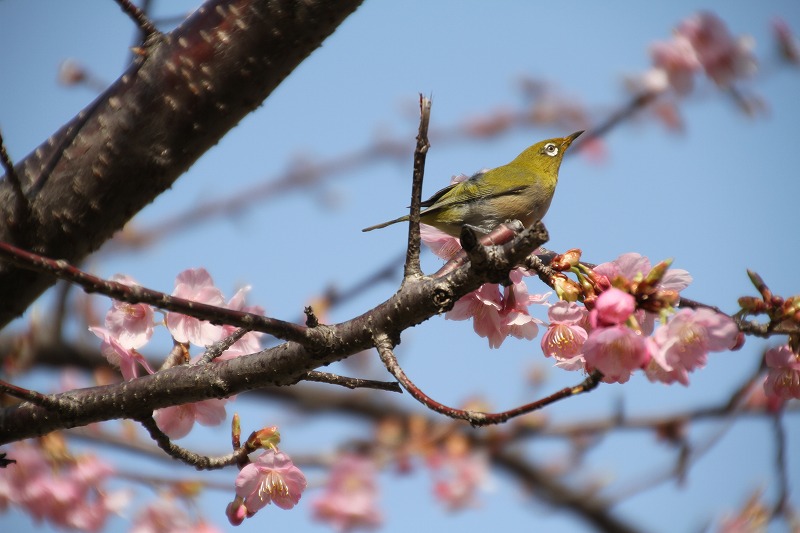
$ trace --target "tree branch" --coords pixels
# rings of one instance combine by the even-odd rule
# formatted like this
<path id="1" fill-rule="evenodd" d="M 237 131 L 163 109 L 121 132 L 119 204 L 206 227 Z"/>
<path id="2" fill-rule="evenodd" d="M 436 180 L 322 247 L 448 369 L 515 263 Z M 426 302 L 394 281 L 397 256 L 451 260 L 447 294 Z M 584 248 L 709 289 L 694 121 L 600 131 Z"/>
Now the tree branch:
<path id="1" fill-rule="evenodd" d="M 538 222 L 505 245 L 494 247 L 496 256 L 491 270 L 477 274 L 468 262 L 440 277 L 407 278 L 397 293 L 374 309 L 344 323 L 306 328 L 305 343 L 288 342 L 258 353 L 201 366 L 181 365 L 119 384 L 77 390 L 51 396 L 56 400 L 69 398 L 70 409 L 52 412 L 27 402 L 0 410 L 0 444 L 47 433 L 55 430 L 118 418 L 141 419 L 150 415 L 154 409 L 215 398 L 221 398 L 263 387 L 295 384 L 311 370 L 373 347 L 378 333 L 392 339 L 399 339 L 401 332 L 451 308 L 463 296 L 481 286 L 490 277 L 504 276 L 534 250 L 546 242 L 547 233 L 542 223 Z"/>
<path id="2" fill-rule="evenodd" d="M 43 254 L 77 263 L 122 227 L 133 215 L 164 191 L 219 139 L 265 99 L 362 1 L 282 0 L 209 0 L 173 32 L 147 40 L 146 47 L 127 71 L 98 98 L 15 167 L 33 214 L 16 233 L 10 225 L 14 208 L 14 189 L 10 180 L 0 180 L 0 239 Z M 0 328 L 22 312 L 46 288 L 54 282 L 52 277 L 0 264 Z"/>
<path id="3" fill-rule="evenodd" d="M 142 424 L 159 447 L 169 455 L 175 459 L 195 467 L 198 470 L 208 470 L 217 469 L 236 464 L 244 458 L 252 451 L 246 447 L 242 447 L 227 455 L 219 457 L 211 457 L 197 454 L 173 443 L 167 435 L 160 430 L 152 416 L 145 416 L 137 420 Z"/>

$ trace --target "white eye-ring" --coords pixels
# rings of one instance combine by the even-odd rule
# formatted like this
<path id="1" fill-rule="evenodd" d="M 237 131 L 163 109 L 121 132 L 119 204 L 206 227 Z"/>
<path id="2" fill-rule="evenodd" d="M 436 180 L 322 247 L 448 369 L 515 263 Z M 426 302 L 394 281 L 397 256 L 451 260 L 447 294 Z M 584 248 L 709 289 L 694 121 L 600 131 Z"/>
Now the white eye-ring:
<path id="1" fill-rule="evenodd" d="M 557 155 L 559 151 L 558 147 L 553 143 L 547 143 L 544 147 L 544 153 L 549 156 L 553 157 Z"/>

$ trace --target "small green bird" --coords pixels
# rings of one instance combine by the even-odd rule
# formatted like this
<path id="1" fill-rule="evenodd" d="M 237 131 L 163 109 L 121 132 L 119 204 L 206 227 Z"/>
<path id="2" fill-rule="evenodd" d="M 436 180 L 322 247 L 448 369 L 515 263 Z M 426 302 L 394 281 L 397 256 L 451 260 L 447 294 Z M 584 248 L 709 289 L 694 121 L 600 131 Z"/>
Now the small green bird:
<path id="1" fill-rule="evenodd" d="M 541 141 L 528 148 L 508 164 L 477 173 L 466 180 L 443 188 L 421 204 L 425 209 L 420 214 L 421 222 L 435 227 L 452 236 L 458 237 L 464 224 L 485 233 L 489 233 L 497 225 L 507 220 L 519 220 L 527 227 L 544 217 L 550 205 L 558 180 L 558 173 L 563 156 L 569 146 L 584 131 L 579 131 L 568 136 Z M 410 219 L 407 215 L 387 222 L 365 228 L 364 232 L 384 227 Z"/>

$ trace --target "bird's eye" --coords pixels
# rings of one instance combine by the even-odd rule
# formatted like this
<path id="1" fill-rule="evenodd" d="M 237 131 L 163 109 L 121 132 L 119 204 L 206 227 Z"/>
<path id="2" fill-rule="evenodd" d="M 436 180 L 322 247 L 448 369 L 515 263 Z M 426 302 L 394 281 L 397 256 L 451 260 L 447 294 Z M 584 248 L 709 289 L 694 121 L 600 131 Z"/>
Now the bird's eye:
<path id="1" fill-rule="evenodd" d="M 544 151 L 547 155 L 552 157 L 557 155 L 559 150 L 557 146 L 553 143 L 547 143 L 544 147 Z"/>

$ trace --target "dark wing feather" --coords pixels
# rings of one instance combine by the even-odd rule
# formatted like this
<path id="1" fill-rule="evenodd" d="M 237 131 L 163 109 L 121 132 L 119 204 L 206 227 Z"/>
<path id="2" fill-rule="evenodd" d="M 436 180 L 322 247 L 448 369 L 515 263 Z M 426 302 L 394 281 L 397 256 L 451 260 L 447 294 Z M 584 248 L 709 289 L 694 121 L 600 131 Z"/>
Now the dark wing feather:
<path id="1" fill-rule="evenodd" d="M 473 201 L 484 200 L 504 196 L 518 194 L 526 189 L 527 185 L 522 185 L 508 189 L 489 193 L 486 184 L 478 183 L 468 179 L 467 181 L 455 184 L 439 191 L 421 205 L 428 208 L 425 212 L 437 210 L 459 204 L 466 204 Z M 450 191 L 460 186 L 459 192 L 448 199 L 447 195 Z"/>

